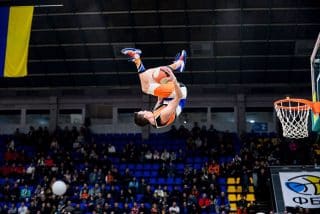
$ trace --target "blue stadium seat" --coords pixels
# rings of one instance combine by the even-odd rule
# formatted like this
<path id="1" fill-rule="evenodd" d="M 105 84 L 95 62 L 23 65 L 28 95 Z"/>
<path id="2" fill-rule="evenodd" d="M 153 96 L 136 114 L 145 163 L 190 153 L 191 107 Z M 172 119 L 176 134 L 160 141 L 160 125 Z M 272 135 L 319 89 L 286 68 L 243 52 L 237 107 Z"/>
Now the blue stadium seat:
<path id="1" fill-rule="evenodd" d="M 158 182 L 157 180 L 158 184 L 162 185 L 166 184 L 166 180 L 163 178 L 158 178 Z"/>
<path id="2" fill-rule="evenodd" d="M 145 164 L 143 164 L 143 169 L 146 170 L 150 170 L 152 167 L 152 165 L 147 163 Z"/>
<path id="3" fill-rule="evenodd" d="M 136 166 L 136 170 L 142 170 L 144 168 L 143 165 L 144 164 L 137 164 Z"/>
<path id="4" fill-rule="evenodd" d="M 167 178 L 166 184 L 167 183 L 169 185 L 173 185 L 174 183 L 174 178 Z"/>
<path id="5" fill-rule="evenodd" d="M 144 171 L 143 174 L 144 177 L 149 178 L 151 175 L 150 171 Z"/>
<path id="6" fill-rule="evenodd" d="M 218 184 L 221 185 L 226 185 L 226 178 L 220 177 L 218 179 Z"/>
<path id="7" fill-rule="evenodd" d="M 155 177 L 151 177 L 153 178 L 150 178 L 149 183 L 153 185 L 156 184 L 157 184 L 157 179 Z"/>
<path id="8" fill-rule="evenodd" d="M 136 201 L 139 203 L 143 202 L 143 199 L 144 195 L 142 194 L 137 194 L 136 197 Z"/>
<path id="9" fill-rule="evenodd" d="M 134 171 L 134 176 L 138 178 L 144 177 L 144 173 L 141 171 Z"/>
<path id="10" fill-rule="evenodd" d="M 175 178 L 175 184 L 177 185 L 181 185 L 183 182 L 181 178 Z"/>

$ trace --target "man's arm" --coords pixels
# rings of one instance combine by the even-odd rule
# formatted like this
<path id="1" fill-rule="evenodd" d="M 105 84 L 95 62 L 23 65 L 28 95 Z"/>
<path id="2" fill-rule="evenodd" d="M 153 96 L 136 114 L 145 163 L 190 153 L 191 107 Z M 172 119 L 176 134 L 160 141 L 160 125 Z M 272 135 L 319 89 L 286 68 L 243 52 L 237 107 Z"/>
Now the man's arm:
<path id="1" fill-rule="evenodd" d="M 160 97 L 158 97 L 157 103 L 155 105 L 153 109 L 154 110 L 155 110 L 159 107 L 162 102 L 163 99 Z"/>

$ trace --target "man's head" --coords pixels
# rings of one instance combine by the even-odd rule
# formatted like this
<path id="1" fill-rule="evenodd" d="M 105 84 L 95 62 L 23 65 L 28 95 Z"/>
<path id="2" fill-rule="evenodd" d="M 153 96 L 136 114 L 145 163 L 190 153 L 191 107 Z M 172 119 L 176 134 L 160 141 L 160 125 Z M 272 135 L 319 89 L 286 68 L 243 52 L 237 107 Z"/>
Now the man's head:
<path id="1" fill-rule="evenodd" d="M 155 125 L 154 124 L 154 117 L 152 112 L 150 111 L 138 111 L 140 112 L 135 112 L 134 115 L 134 120 L 135 124 L 137 124 L 139 126 L 145 126 L 149 124 Z"/>

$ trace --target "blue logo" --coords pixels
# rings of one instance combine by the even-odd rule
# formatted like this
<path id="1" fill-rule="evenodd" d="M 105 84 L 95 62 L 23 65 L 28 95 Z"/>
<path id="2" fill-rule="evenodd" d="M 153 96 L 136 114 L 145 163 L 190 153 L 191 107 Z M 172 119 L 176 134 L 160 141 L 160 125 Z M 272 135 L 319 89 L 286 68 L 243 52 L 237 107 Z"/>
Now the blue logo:
<path id="1" fill-rule="evenodd" d="M 298 176 L 290 178 L 285 184 L 287 188 L 296 193 L 303 195 L 320 195 L 320 177 L 312 175 L 300 175 L 302 176 Z"/>

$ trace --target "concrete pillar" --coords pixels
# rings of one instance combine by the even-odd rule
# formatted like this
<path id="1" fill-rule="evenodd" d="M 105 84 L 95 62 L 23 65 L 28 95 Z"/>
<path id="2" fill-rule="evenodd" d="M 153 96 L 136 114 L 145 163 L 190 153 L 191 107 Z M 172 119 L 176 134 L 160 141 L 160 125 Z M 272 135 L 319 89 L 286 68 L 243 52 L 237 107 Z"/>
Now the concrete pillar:
<path id="1" fill-rule="evenodd" d="M 48 128 L 50 132 L 53 132 L 55 129 L 57 125 L 58 121 L 59 110 L 58 109 L 58 98 L 54 96 L 50 97 L 49 99 L 50 113 L 49 126 Z"/>
<path id="2" fill-rule="evenodd" d="M 118 123 L 118 108 L 117 107 L 113 107 L 112 112 L 112 124 L 114 125 Z"/>
<path id="3" fill-rule="evenodd" d="M 211 117 L 211 108 L 209 107 L 207 107 L 207 125 L 210 126 L 212 122 Z"/>
<path id="4" fill-rule="evenodd" d="M 235 115 L 235 119 L 237 131 L 240 134 L 246 131 L 246 117 L 245 112 L 246 112 L 245 108 L 246 106 L 245 102 L 245 98 L 244 94 L 237 94 L 236 100 L 236 104 L 234 108 Z"/>
<path id="5" fill-rule="evenodd" d="M 24 127 L 26 124 L 26 110 L 27 109 L 23 108 L 21 110 L 21 118 L 20 123 L 21 127 Z"/>

